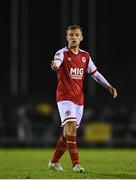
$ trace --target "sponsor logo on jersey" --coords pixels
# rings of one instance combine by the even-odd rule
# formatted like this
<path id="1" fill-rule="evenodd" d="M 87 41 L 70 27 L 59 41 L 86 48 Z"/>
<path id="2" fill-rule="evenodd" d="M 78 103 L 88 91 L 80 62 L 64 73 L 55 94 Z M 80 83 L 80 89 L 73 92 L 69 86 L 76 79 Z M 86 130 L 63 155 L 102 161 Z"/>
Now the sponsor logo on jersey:
<path id="1" fill-rule="evenodd" d="M 65 113 L 66 116 L 70 116 L 71 115 L 71 111 L 69 110 L 68 109 Z"/>
<path id="2" fill-rule="evenodd" d="M 81 57 L 83 58 L 81 59 L 84 64 L 86 62 L 86 58 L 85 57 Z"/>
<path id="3" fill-rule="evenodd" d="M 82 68 L 70 68 L 70 77 L 73 79 L 82 79 L 83 77 L 84 69 Z"/>

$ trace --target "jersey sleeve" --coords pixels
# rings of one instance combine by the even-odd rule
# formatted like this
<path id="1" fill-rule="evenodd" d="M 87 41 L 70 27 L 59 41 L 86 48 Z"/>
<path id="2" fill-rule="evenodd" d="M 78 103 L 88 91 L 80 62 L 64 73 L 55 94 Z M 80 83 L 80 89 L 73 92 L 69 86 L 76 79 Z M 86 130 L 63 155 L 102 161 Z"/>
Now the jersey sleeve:
<path id="1" fill-rule="evenodd" d="M 97 71 L 97 68 L 93 62 L 91 58 L 92 57 L 89 57 L 89 61 L 87 69 L 87 72 L 92 75 L 94 73 Z"/>
<path id="2" fill-rule="evenodd" d="M 60 49 L 59 52 L 58 50 L 54 56 L 54 61 L 57 68 L 58 69 L 62 63 L 63 61 L 64 55 L 62 51 Z"/>
<path id="3" fill-rule="evenodd" d="M 54 60 L 58 60 L 63 61 L 63 59 L 64 55 L 62 50 L 60 50 L 56 52 L 54 58 Z"/>

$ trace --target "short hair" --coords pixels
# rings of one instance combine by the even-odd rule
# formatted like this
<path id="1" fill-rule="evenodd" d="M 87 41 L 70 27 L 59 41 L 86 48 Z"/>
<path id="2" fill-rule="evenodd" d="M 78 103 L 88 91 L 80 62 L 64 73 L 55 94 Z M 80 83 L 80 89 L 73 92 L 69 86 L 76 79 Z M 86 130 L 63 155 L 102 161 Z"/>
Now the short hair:
<path id="1" fill-rule="evenodd" d="M 78 29 L 82 32 L 83 32 L 83 28 L 81 26 L 77 25 L 72 25 L 68 26 L 66 33 L 67 32 L 70 30 L 73 30 Z"/>

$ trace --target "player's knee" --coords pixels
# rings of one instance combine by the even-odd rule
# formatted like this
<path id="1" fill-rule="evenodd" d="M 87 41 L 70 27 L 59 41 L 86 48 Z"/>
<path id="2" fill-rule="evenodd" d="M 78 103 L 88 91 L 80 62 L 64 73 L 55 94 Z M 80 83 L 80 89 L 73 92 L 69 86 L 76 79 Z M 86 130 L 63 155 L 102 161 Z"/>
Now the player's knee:
<path id="1" fill-rule="evenodd" d="M 65 124 L 64 131 L 65 136 L 76 136 L 77 129 L 76 124 L 76 122 L 68 122 Z"/>

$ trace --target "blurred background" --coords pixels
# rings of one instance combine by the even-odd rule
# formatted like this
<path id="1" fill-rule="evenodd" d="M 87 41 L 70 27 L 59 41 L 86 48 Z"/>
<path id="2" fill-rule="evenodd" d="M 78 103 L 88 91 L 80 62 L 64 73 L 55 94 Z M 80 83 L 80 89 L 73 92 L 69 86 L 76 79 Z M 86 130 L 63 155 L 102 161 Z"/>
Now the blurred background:
<path id="1" fill-rule="evenodd" d="M 78 131 L 78 144 L 83 147 L 136 147 L 136 104 L 135 100 L 136 96 L 135 71 L 136 57 L 135 34 L 136 30 L 135 25 L 135 8 L 134 1 L 110 0 L 54 0 L 5 0 L 0 2 L 0 147 L 53 147 L 55 144 L 62 130 L 60 127 L 60 120 L 56 104 L 55 95 L 57 82 L 55 73 L 50 68 L 50 63 L 54 56 L 55 52 L 66 45 L 65 34 L 68 25 L 75 24 L 79 25 L 83 27 L 84 40 L 81 45 L 81 48 L 89 52 L 94 62 L 100 71 L 112 85 L 116 87 L 119 94 L 117 99 L 113 99 L 107 92 L 88 75 L 86 76 L 84 89 L 85 95 L 85 109 L 81 125 Z"/>

